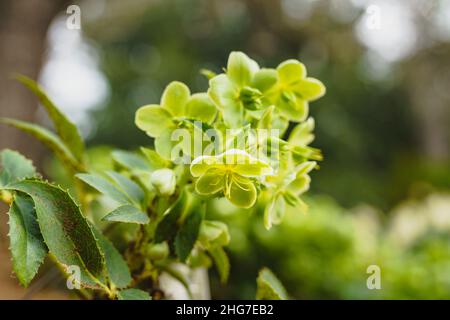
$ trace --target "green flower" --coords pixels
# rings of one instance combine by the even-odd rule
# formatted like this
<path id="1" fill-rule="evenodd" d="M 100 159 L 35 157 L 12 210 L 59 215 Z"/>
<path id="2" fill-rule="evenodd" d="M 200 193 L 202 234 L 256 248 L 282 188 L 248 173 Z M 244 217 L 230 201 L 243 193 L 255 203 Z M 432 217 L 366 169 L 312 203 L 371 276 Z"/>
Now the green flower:
<path id="1" fill-rule="evenodd" d="M 191 96 L 189 88 L 184 83 L 174 81 L 170 83 L 165 89 L 161 99 L 160 105 L 153 104 L 144 106 L 138 109 L 136 113 L 135 120 L 136 125 L 142 130 L 155 139 L 155 148 L 158 153 L 166 159 L 170 159 L 174 143 L 172 140 L 172 132 L 178 128 L 186 128 L 189 130 L 195 130 L 194 126 L 190 124 L 188 120 L 197 120 L 209 124 L 213 122 L 216 116 L 217 110 L 215 106 L 206 93 L 198 93 Z M 191 150 L 183 150 L 188 154 Z"/>
<path id="2" fill-rule="evenodd" d="M 249 208 L 253 206 L 257 197 L 257 192 L 256 187 L 252 178 L 260 177 L 272 174 L 272 168 L 266 163 L 253 157 L 244 151 L 236 149 L 232 149 L 216 156 L 202 156 L 195 159 L 192 163 L 190 169 L 192 175 L 197 178 L 195 186 L 196 191 L 202 195 L 213 195 L 222 192 L 227 199 L 236 206 L 244 208 Z"/>
<path id="3" fill-rule="evenodd" d="M 226 72 L 226 74 L 220 74 L 209 80 L 210 88 L 208 91 L 209 96 L 223 113 L 223 117 L 226 124 L 232 128 L 240 128 L 244 123 L 245 115 L 245 111 L 249 112 L 259 110 L 264 106 L 269 106 L 264 103 L 263 94 L 276 83 L 276 70 L 260 69 L 257 63 L 242 52 L 232 52 L 229 57 Z"/>
<path id="4" fill-rule="evenodd" d="M 284 215 L 285 211 L 286 205 L 292 206 L 302 212 L 307 211 L 307 205 L 300 199 L 300 195 L 307 191 L 309 188 L 311 180 L 309 173 L 312 170 L 318 165 L 313 161 L 307 161 L 298 166 L 291 171 L 288 165 L 284 165 L 277 176 L 267 176 L 265 182 L 271 195 L 269 200 L 265 207 L 264 216 L 264 224 L 267 229 L 270 229 L 272 225 L 280 223 Z"/>
<path id="5" fill-rule="evenodd" d="M 308 115 L 309 107 L 308 102 L 316 100 L 325 94 L 325 87 L 319 80 L 312 78 L 306 77 L 306 69 L 304 65 L 298 61 L 291 59 L 280 64 L 277 68 L 277 83 L 267 95 L 283 116 L 292 121 L 302 121 L 306 119 Z"/>

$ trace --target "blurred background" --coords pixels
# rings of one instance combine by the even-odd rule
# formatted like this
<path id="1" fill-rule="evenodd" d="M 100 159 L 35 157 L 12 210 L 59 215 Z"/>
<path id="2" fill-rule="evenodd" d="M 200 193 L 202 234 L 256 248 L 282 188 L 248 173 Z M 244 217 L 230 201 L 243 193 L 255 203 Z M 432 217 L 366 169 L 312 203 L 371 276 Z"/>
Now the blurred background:
<path id="1" fill-rule="evenodd" d="M 328 95 L 311 105 L 311 114 L 316 120 L 316 140 L 312 145 L 322 149 L 325 157 L 320 170 L 313 173 L 312 188 L 305 199 L 310 208 L 308 216 L 289 211 L 283 223 L 268 232 L 262 227 L 262 217 L 228 209 L 220 202 L 207 213 L 211 216 L 219 216 L 230 224 L 232 239 L 228 252 L 231 258 L 231 278 L 226 286 L 219 285 L 214 269 L 210 272 L 213 298 L 253 299 L 255 291 L 255 280 L 259 266 L 268 266 L 277 274 L 294 299 L 315 299 L 450 298 L 450 0 L 143 0 L 101 0 L 79 1 L 51 0 L 1 0 L 0 5 L 0 115 L 48 124 L 34 97 L 10 78 L 11 73 L 18 72 L 39 80 L 52 98 L 80 127 L 94 157 L 104 162 L 104 155 L 111 147 L 131 150 L 139 145 L 151 145 L 152 141 L 134 126 L 134 112 L 141 105 L 158 102 L 163 89 L 172 79 L 186 82 L 194 92 L 205 90 L 208 81 L 198 72 L 202 68 L 221 71 L 231 50 L 242 50 L 264 66 L 274 67 L 281 61 L 292 57 L 306 64 L 309 75 L 324 81 Z M 0 298 L 66 298 L 57 281 L 45 280 L 46 275 L 27 291 L 15 284 L 9 263 L 6 215 L 2 213 L 0 253 Z M 17 149 L 30 158 L 52 179 L 61 180 L 59 166 L 40 144 L 17 131 L 0 126 L 0 148 Z M 367 267 L 374 264 L 381 268 L 381 290 L 369 290 L 366 285 Z M 74 11 L 66 11 L 73 4 L 80 6 L 81 29 L 69 29 L 66 23 Z"/>

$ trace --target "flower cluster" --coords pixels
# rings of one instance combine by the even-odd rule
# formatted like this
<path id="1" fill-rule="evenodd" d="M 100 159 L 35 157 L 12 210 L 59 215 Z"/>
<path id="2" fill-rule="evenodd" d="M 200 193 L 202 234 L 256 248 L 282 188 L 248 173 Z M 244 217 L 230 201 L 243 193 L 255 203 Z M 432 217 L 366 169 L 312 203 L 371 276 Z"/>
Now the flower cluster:
<path id="1" fill-rule="evenodd" d="M 179 82 L 171 82 L 164 91 L 160 104 L 143 106 L 136 113 L 136 125 L 154 139 L 156 153 L 167 162 L 167 168 L 176 173 L 177 188 L 182 183 L 195 183 L 195 193 L 207 198 L 225 197 L 237 207 L 252 208 L 258 201 L 264 209 L 265 225 L 268 229 L 274 224 L 279 223 L 287 205 L 303 210 L 305 205 L 299 196 L 309 188 L 310 178 L 308 173 L 316 167 L 316 161 L 321 159 L 320 150 L 308 146 L 314 139 L 314 120 L 309 116 L 309 103 L 324 95 L 325 87 L 319 80 L 307 77 L 304 65 L 296 60 L 288 60 L 280 64 L 276 69 L 262 68 L 257 63 L 242 52 L 231 52 L 225 72 L 217 75 L 210 72 L 208 92 L 192 94 L 187 86 Z M 173 191 L 173 179 L 166 179 L 170 187 L 164 188 L 164 179 L 155 179 L 160 189 Z M 184 175 L 181 168 L 189 168 L 189 179 Z M 292 130 L 288 130 L 290 122 L 296 124 Z M 177 161 L 177 157 L 182 157 L 183 161 Z"/>

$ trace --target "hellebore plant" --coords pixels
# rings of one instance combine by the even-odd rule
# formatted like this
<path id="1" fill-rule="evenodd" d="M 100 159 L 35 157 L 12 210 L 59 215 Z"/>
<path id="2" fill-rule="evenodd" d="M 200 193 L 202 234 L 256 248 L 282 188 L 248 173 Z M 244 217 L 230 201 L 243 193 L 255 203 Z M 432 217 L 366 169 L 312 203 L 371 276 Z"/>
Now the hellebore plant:
<path id="1" fill-rule="evenodd" d="M 209 84 L 208 92 L 192 94 L 187 86 L 180 82 L 171 82 L 164 91 L 160 103 L 143 106 L 136 111 L 136 125 L 154 140 L 154 149 L 145 147 L 135 152 L 118 150 L 111 152 L 114 167 L 100 170 L 92 160 L 76 127 L 52 102 L 36 83 L 21 75 L 17 79 L 35 93 L 54 124 L 55 132 L 27 122 L 2 118 L 1 122 L 29 133 L 51 149 L 73 179 L 67 190 L 43 179 L 29 160 L 15 151 L 3 150 L 0 154 L 0 199 L 9 205 L 9 237 L 14 272 L 22 285 L 28 286 L 46 257 L 50 257 L 68 279 L 68 284 L 82 298 L 136 299 L 171 298 L 161 291 L 160 276 L 164 273 L 179 281 L 192 293 L 190 283 L 176 267 L 181 263 L 191 269 L 206 268 L 214 264 L 223 283 L 227 281 L 230 266 L 224 249 L 230 241 L 227 225 L 220 221 L 208 220 L 207 204 L 225 198 L 236 207 L 254 211 L 262 216 L 267 230 L 281 221 L 287 205 L 303 213 L 307 208 L 300 196 L 309 188 L 311 171 L 317 167 L 316 161 L 323 159 L 319 150 L 308 146 L 314 139 L 314 120 L 308 117 L 308 103 L 322 96 L 326 90 L 320 81 L 306 77 L 306 69 L 299 61 L 291 60 L 281 63 L 276 69 L 260 68 L 258 64 L 241 52 L 231 52 L 225 73 L 217 75 L 208 70 Z M 281 299 L 287 296 L 277 278 L 264 267 L 257 278 L 257 299 Z"/>

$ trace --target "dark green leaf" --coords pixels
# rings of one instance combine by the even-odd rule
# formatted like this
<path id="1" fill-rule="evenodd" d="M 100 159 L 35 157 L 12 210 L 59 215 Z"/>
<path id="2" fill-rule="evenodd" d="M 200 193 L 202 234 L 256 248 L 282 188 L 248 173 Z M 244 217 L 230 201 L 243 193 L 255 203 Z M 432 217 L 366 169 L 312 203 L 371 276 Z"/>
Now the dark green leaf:
<path id="1" fill-rule="evenodd" d="M 208 250 L 208 251 L 214 261 L 216 267 L 219 274 L 221 283 L 226 283 L 228 279 L 230 269 L 230 265 L 228 257 L 226 253 L 222 247 L 215 247 Z"/>
<path id="2" fill-rule="evenodd" d="M 198 201 L 193 207 L 189 209 L 190 212 L 184 221 L 179 230 L 175 238 L 175 249 L 176 253 L 180 260 L 184 262 L 189 256 L 198 238 L 199 233 L 200 229 L 201 223 L 204 217 L 204 205 Z"/>
<path id="3" fill-rule="evenodd" d="M 187 200 L 187 193 L 183 190 L 176 202 L 166 211 L 162 219 L 157 226 L 155 234 L 155 242 L 157 243 L 165 241 L 172 241 L 175 236 L 176 232 L 178 228 L 178 221 L 183 214 L 186 206 Z"/>
<path id="4" fill-rule="evenodd" d="M 10 185 L 9 184 L 8 189 L 19 191 L 27 194 L 33 199 L 40 229 L 45 242 L 48 247 L 50 252 L 63 267 L 78 266 L 81 272 L 81 281 L 85 286 L 92 287 L 96 287 L 96 277 L 101 277 L 104 270 L 104 258 L 91 229 L 87 221 L 77 205 L 66 191 L 42 181 L 36 180 L 24 180 Z"/>
<path id="5" fill-rule="evenodd" d="M 114 185 L 114 184 L 97 174 L 77 174 L 76 177 L 83 181 L 100 192 L 108 196 L 112 199 L 122 204 L 129 204 L 133 205 L 133 201 L 123 192 Z"/>
<path id="6" fill-rule="evenodd" d="M 257 280 L 257 288 L 256 299 L 261 300 L 284 300 L 289 299 L 285 289 L 277 277 L 267 268 L 263 268 L 259 273 Z"/>
<path id="7" fill-rule="evenodd" d="M 91 225 L 91 227 L 105 256 L 106 267 L 108 274 L 108 278 L 111 282 L 117 288 L 124 288 L 128 286 L 132 280 L 130 272 L 127 264 L 124 260 L 121 255 L 110 241 L 99 231 L 95 227 Z"/>
<path id="8" fill-rule="evenodd" d="M 15 196 L 9 212 L 9 226 L 10 248 L 12 256 L 13 265 L 13 269 L 21 284 L 26 287 L 34 277 L 48 252 L 47 246 L 44 242 L 37 220 L 33 200 L 28 196 L 18 192 Z"/>
<path id="9" fill-rule="evenodd" d="M 55 127 L 58 134 L 67 147 L 81 163 L 83 159 L 84 147 L 84 143 L 75 124 L 68 119 L 56 106 L 49 98 L 39 84 L 29 78 L 22 75 L 20 75 L 15 78 L 22 83 L 36 95 L 42 105 L 46 110 Z"/>
<path id="10" fill-rule="evenodd" d="M 124 205 L 117 208 L 101 219 L 105 221 L 123 222 L 130 223 L 145 224 L 149 223 L 149 219 L 146 214 L 135 207 L 130 205 Z"/>
<path id="11" fill-rule="evenodd" d="M 73 168 L 79 171 L 83 171 L 83 167 L 74 156 L 59 137 L 52 132 L 40 126 L 32 124 L 27 122 L 11 119 L 5 118 L 1 118 L 0 121 L 1 122 L 19 129 L 31 135 L 43 143 L 56 154 L 56 156 L 60 159 L 62 163 L 69 165 L 70 168 Z"/>
<path id="12" fill-rule="evenodd" d="M 19 153 L 11 150 L 6 149 L 0 152 L 0 187 L 21 180 L 25 178 L 29 178 L 33 177 L 36 173 L 35 167 L 33 166 L 32 162 Z"/>
<path id="13" fill-rule="evenodd" d="M 118 292 L 118 299 L 121 300 L 151 300 L 151 298 L 148 292 L 142 290 L 136 289 L 126 289 L 128 290 L 123 290 Z"/>

